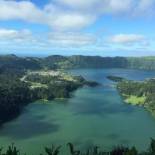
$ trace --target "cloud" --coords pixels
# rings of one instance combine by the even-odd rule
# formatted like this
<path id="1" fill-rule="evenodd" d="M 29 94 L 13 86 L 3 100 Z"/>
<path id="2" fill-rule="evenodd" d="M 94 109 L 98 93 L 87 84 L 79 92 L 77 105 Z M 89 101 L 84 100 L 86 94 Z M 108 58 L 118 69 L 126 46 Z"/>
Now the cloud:
<path id="1" fill-rule="evenodd" d="M 77 0 L 79 1 L 75 0 L 54 0 L 54 1 L 57 5 L 61 5 L 61 6 L 63 5 L 67 6 L 71 9 L 80 10 L 85 10 L 87 11 L 94 7 L 99 6 L 99 4 L 102 4 L 100 3 L 104 1 L 102 0 Z"/>
<path id="2" fill-rule="evenodd" d="M 80 30 L 80 29 L 85 27 L 93 23 L 95 19 L 93 16 L 86 15 L 82 15 L 75 13 L 64 13 L 60 12 L 62 13 L 56 14 L 58 15 L 54 17 L 53 21 L 48 24 L 55 30 L 61 31 L 65 31 L 67 30 L 71 31 L 77 29 L 75 30 Z"/>
<path id="3" fill-rule="evenodd" d="M 8 1 L 4 0 L 1 0 L 0 3 L 0 8 L 1 6 L 0 13 L 0 20 L 22 20 L 27 22 L 43 24 L 50 26 L 52 29 L 57 30 L 66 30 L 79 29 L 84 27 L 94 22 L 95 19 L 93 15 L 86 14 L 82 14 L 79 12 L 71 10 L 65 10 L 59 6 L 55 4 L 55 5 L 52 3 L 45 5 L 43 9 L 41 9 L 31 2 L 29 1 L 22 1 L 18 2 L 9 0 Z"/>
<path id="4" fill-rule="evenodd" d="M 0 53 L 6 53 L 4 52 L 11 53 L 14 51 L 20 54 L 24 53 L 26 54 L 30 53 L 30 55 L 32 51 L 38 55 L 39 51 L 42 55 L 47 54 L 62 54 L 62 52 L 69 55 L 70 54 L 79 54 L 94 55 L 94 50 L 96 54 L 101 54 L 107 53 L 109 56 L 112 52 L 116 54 L 119 51 L 122 55 L 126 55 L 124 53 L 132 54 L 133 55 L 145 51 L 144 53 L 146 53 L 146 51 L 150 51 L 154 48 L 152 48 L 153 41 L 148 40 L 145 36 L 136 34 L 122 34 L 111 36 L 110 37 L 106 36 L 104 38 L 108 38 L 108 42 L 105 42 L 106 39 L 101 40 L 101 39 L 96 36 L 89 33 L 71 32 L 47 32 L 43 34 L 37 34 L 33 33 L 29 30 L 25 29 L 21 30 L 8 29 L 4 29 L 0 28 Z M 149 41 L 150 41 L 150 45 L 144 45 L 144 43 L 149 43 Z M 134 46 L 128 46 L 130 45 L 136 45 Z"/>
<path id="5" fill-rule="evenodd" d="M 138 16 L 144 15 L 146 17 L 147 16 L 152 17 L 150 16 L 155 16 L 155 0 L 141 0 L 139 4 L 138 2 L 136 6 L 134 9 L 133 14 L 136 15 L 140 15 Z"/>
<path id="6" fill-rule="evenodd" d="M 90 25 L 94 23 L 97 19 L 106 14 L 109 14 L 115 16 L 121 15 L 133 16 L 131 17 L 138 16 L 153 16 L 155 13 L 155 1 L 153 0 L 97 0 L 53 0 L 41 8 L 30 1 L 22 0 L 24 1 L 6 0 L 1 0 L 0 3 L 0 20 L 22 20 L 27 22 L 43 24 L 50 26 L 52 29 L 61 31 L 65 31 L 78 30 Z"/>
<path id="7" fill-rule="evenodd" d="M 43 23 L 46 16 L 42 10 L 41 10 L 31 2 L 29 1 L 22 1 L 18 2 L 10 0 L 6 1 L 7 0 L 1 0 L 0 3 L 0 20 L 22 20 L 30 22 L 36 22 Z"/>
<path id="8" fill-rule="evenodd" d="M 54 45 L 62 46 L 67 47 L 65 46 L 70 47 L 75 47 L 86 46 L 94 44 L 96 44 L 97 40 L 96 37 L 90 34 L 77 33 L 73 32 L 75 33 L 67 32 L 69 33 L 50 33 L 48 37 L 48 42 L 49 42 Z"/>
<path id="9" fill-rule="evenodd" d="M 131 44 L 129 45 L 138 44 L 136 43 L 141 44 L 145 44 L 146 46 L 147 38 L 146 40 L 145 36 L 137 34 L 117 34 L 119 35 L 115 35 L 108 38 L 108 42 L 118 44 L 122 44 L 124 45 Z"/>
<path id="10" fill-rule="evenodd" d="M 130 50 L 134 50 L 137 48 L 145 48 L 149 49 L 153 47 L 152 46 L 153 41 L 150 40 L 145 36 L 138 34 L 119 34 L 111 36 L 105 36 L 105 38 L 98 38 L 97 36 L 90 33 L 74 32 L 47 32 L 43 34 L 36 34 L 27 29 L 20 30 L 10 29 L 6 29 L 0 28 L 0 48 L 5 49 L 11 49 L 9 50 L 15 49 L 23 51 L 21 50 L 23 49 L 29 51 L 41 50 L 44 51 L 57 51 L 61 50 L 70 51 L 75 51 L 79 50 L 86 51 L 92 50 L 93 51 L 105 51 L 105 50 L 109 51 L 113 49 L 122 48 L 124 48 Z"/>
<path id="11" fill-rule="evenodd" d="M 27 40 L 32 41 L 32 37 L 33 39 L 31 32 L 28 30 L 27 29 L 21 30 L 6 29 L 0 28 L 0 41 L 12 41 L 10 42 L 15 41 L 25 41 Z"/>
<path id="12" fill-rule="evenodd" d="M 41 34 L 35 35 L 31 32 L 32 31 L 26 29 L 20 30 L 8 29 L 4 29 L 0 28 L 0 44 L 10 45 L 21 46 L 21 45 L 26 47 L 28 45 L 35 47 L 39 46 L 38 47 L 38 48 L 42 47 L 46 48 L 51 47 L 58 47 L 62 48 L 62 47 L 66 48 L 79 47 L 77 48 L 82 47 L 94 44 L 96 44 L 97 40 L 97 38 L 93 35 L 88 33 L 72 32 L 52 32 L 44 33 L 44 35 L 39 35 Z M 20 45 L 18 44 L 20 41 Z"/>
<path id="13" fill-rule="evenodd" d="M 136 16 L 145 16 L 145 15 L 149 16 L 153 14 L 151 13 L 155 13 L 155 1 L 153 0 L 77 0 L 54 0 L 55 4 L 58 6 L 65 6 L 65 8 L 72 10 L 82 12 L 80 13 L 85 13 L 93 15 L 97 15 L 95 16 L 98 17 L 105 14 L 112 14 L 113 16 L 121 14 L 120 15 Z"/>

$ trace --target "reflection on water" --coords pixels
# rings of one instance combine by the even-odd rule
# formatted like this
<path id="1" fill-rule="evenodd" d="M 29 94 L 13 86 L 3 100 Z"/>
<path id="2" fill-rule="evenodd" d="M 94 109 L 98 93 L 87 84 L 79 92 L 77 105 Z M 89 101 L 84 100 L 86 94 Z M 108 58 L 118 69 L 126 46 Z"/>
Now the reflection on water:
<path id="1" fill-rule="evenodd" d="M 4 128 L 1 129 L 0 134 L 1 137 L 10 137 L 14 139 L 27 139 L 33 137 L 35 137 L 41 135 L 55 132 L 59 130 L 59 125 L 55 123 L 54 124 L 54 120 L 50 122 L 46 121 L 43 118 L 46 116 L 32 116 L 30 113 L 29 116 L 21 116 L 21 118 L 16 121 L 12 123 L 7 124 Z M 25 120 L 24 121 L 24 122 L 21 121 Z"/>
<path id="2" fill-rule="evenodd" d="M 145 149 L 150 140 L 150 137 L 155 137 L 155 119 L 146 111 L 142 108 L 138 107 L 134 107 L 123 103 L 122 100 L 114 86 L 114 82 L 107 80 L 105 76 L 112 75 L 122 76 L 130 79 L 141 80 L 155 76 L 155 72 L 151 71 L 142 71 L 119 69 L 86 69 L 82 70 L 74 70 L 68 71 L 73 74 L 82 75 L 91 80 L 95 80 L 103 84 L 97 88 L 84 87 L 74 92 L 72 98 L 64 100 L 57 100 L 46 103 L 38 102 L 31 104 L 25 108 L 25 110 L 21 116 L 15 120 L 4 125 L 0 132 L 0 144 L 4 146 L 14 142 L 26 152 L 35 154 L 36 153 L 41 152 L 44 146 L 53 144 L 65 144 L 68 142 L 72 142 L 82 148 L 85 148 L 97 144 L 106 148 L 110 148 L 117 144 L 136 145 L 140 149 Z"/>

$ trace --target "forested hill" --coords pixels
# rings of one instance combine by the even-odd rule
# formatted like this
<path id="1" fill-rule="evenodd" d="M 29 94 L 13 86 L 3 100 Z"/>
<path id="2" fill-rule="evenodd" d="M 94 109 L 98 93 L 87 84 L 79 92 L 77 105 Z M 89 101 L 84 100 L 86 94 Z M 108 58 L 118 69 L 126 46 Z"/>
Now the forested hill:
<path id="1" fill-rule="evenodd" d="M 3 72 L 7 72 L 9 70 L 10 73 L 10 70 L 23 70 L 21 71 L 29 69 L 33 70 L 40 69 L 41 69 L 40 62 L 39 64 L 39 59 L 37 58 L 28 58 L 30 57 L 24 58 L 18 57 L 15 55 L 7 55 L 3 56 L 0 56 L 0 73 Z"/>
<path id="2" fill-rule="evenodd" d="M 7 55 L 5 56 L 0 56 L 0 71 L 5 69 L 5 70 L 9 68 L 20 69 L 31 69 L 31 70 L 44 68 L 53 69 L 60 69 L 79 68 L 129 68 L 138 69 L 155 70 L 155 57 L 110 57 L 90 56 L 83 56 L 79 55 L 73 56 L 64 57 L 66 56 L 55 55 L 44 58 L 40 58 L 28 57 L 24 58 L 18 57 L 14 55 Z"/>

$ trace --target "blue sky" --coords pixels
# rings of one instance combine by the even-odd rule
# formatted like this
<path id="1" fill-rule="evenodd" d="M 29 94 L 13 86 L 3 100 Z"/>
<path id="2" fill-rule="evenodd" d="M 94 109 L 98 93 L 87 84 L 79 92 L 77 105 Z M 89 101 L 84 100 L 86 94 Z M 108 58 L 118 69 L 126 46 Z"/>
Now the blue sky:
<path id="1" fill-rule="evenodd" d="M 0 0 L 0 54 L 9 54 L 26 55 L 43 56 L 55 54 L 68 55 L 90 55 L 113 56 L 140 56 L 155 55 L 155 0 Z"/>

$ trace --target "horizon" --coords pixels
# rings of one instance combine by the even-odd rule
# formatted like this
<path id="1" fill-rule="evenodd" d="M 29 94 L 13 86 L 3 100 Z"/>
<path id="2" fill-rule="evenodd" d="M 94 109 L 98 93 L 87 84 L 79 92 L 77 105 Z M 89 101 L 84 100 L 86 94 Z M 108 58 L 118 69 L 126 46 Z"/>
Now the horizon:
<path id="1" fill-rule="evenodd" d="M 27 55 L 41 56 L 54 55 L 91 55 L 108 56 L 112 57 L 117 56 L 129 57 L 148 56 L 155 56 L 155 32 L 154 28 L 155 22 L 155 0 L 126 0 L 125 2 L 121 0 L 84 0 L 46 0 L 41 2 L 38 0 L 1 0 L 0 3 L 1 8 L 0 11 L 0 54 L 6 54 Z"/>
<path id="2" fill-rule="evenodd" d="M 79 54 L 71 55 L 63 55 L 55 54 L 49 55 L 51 54 L 47 55 L 29 55 L 21 54 L 23 55 L 17 54 L 9 53 L 7 54 L 0 54 L 0 56 L 12 56 L 13 55 L 20 58 L 29 58 L 27 57 L 34 58 L 44 58 L 52 56 L 59 56 L 68 57 L 77 56 L 90 57 L 94 57 L 109 58 L 107 57 L 112 58 L 117 58 L 115 57 L 125 58 L 144 58 L 147 57 L 145 58 L 150 57 L 155 57 L 155 55 L 149 56 L 151 55 L 141 56 L 108 56 L 94 55 L 77 55 Z"/>

